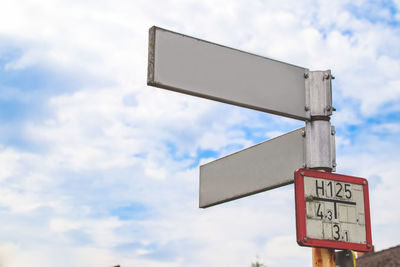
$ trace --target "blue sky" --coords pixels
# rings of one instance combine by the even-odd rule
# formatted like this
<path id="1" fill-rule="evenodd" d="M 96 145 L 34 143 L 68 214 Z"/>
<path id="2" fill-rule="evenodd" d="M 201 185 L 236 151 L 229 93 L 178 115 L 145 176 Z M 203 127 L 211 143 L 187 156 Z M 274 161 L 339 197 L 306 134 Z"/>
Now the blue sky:
<path id="1" fill-rule="evenodd" d="M 370 183 L 373 241 L 378 251 L 400 243 L 399 179 L 400 121 L 400 1 L 394 1 L 234 1 L 230 0 L 210 1 L 140 1 L 51 1 L 5 0 L 0 11 L 0 213 L 0 266 L 110 266 L 117 264 L 124 266 L 249 266 L 257 257 L 268 266 L 305 266 L 311 263 L 311 249 L 299 247 L 295 240 L 294 195 L 292 185 L 259 194 L 204 210 L 198 208 L 198 165 L 303 126 L 301 122 L 146 86 L 148 30 L 153 25 L 315 70 L 331 69 L 336 78 L 333 82 L 333 102 L 337 110 L 331 121 L 336 128 L 337 172 L 367 178 Z"/>

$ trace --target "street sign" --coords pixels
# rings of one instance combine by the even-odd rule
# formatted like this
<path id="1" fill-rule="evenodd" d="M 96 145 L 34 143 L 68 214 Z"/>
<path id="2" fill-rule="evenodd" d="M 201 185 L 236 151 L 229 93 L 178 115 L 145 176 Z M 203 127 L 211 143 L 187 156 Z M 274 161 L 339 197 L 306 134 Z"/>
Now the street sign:
<path id="1" fill-rule="evenodd" d="M 306 109 L 305 73 L 309 71 L 304 68 L 263 57 L 166 30 L 153 26 L 149 31 L 148 76 L 147 83 L 149 85 L 222 102 L 296 119 L 303 120 L 310 120 L 310 114 Z"/>
<path id="2" fill-rule="evenodd" d="M 343 175 L 303 169 L 298 169 L 295 174 L 296 216 L 297 239 L 298 245 L 307 246 L 346 249 L 358 251 L 372 251 L 372 244 L 369 203 L 368 184 L 366 179 Z"/>
<path id="3" fill-rule="evenodd" d="M 206 164 L 200 167 L 200 207 L 204 208 L 288 184 L 293 182 L 293 171 L 301 167 L 333 171 L 336 166 L 334 132 L 329 120 L 333 110 L 331 84 L 333 77 L 330 71 L 311 71 L 307 69 L 177 33 L 153 26 L 149 31 L 148 70 L 147 84 L 152 86 L 274 114 L 305 121 L 305 127 Z M 327 266 L 334 266 L 334 249 L 322 250 L 315 247 L 372 251 L 371 230 L 369 208 L 368 187 L 366 179 L 314 171 L 307 169 L 300 169 L 296 172 L 295 179 L 297 233 L 298 243 L 303 246 L 313 246 L 313 262 Z"/>
<path id="4" fill-rule="evenodd" d="M 293 171 L 302 167 L 305 161 L 305 148 L 304 127 L 248 148 L 200 166 L 200 196 L 199 207 L 204 208 L 257 193 L 292 183 L 293 183 Z"/>

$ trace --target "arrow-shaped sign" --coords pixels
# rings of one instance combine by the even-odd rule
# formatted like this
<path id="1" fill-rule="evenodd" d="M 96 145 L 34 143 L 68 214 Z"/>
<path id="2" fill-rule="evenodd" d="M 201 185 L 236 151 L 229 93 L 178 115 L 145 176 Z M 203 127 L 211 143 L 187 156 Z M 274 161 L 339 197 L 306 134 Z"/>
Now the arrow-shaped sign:
<path id="1" fill-rule="evenodd" d="M 159 28 L 154 26 L 150 29 L 148 73 L 148 85 L 154 86 L 196 96 L 283 116 L 301 120 L 308 120 L 310 116 L 305 109 L 306 104 L 305 81 L 304 74 L 309 71 L 304 68 L 285 63 L 223 46 Z"/>

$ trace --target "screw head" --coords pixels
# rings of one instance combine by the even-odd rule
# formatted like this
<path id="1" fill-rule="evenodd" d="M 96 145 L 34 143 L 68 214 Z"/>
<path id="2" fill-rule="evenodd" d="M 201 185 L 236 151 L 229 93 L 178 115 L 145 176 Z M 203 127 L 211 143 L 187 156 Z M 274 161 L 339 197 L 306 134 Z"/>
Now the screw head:
<path id="1" fill-rule="evenodd" d="M 303 137 L 306 136 L 306 132 L 304 131 L 305 130 L 301 131 L 301 134 Z"/>
<path id="2" fill-rule="evenodd" d="M 366 185 L 368 183 L 365 181 L 363 181 L 363 184 Z"/>
<path id="3" fill-rule="evenodd" d="M 332 165 L 334 167 L 338 166 L 337 165 L 336 162 L 333 162 Z"/>
<path id="4" fill-rule="evenodd" d="M 307 73 L 305 73 L 304 76 L 305 79 L 308 79 L 309 78 L 309 74 Z"/>
<path id="5" fill-rule="evenodd" d="M 310 106 L 308 105 L 305 106 L 305 111 L 309 111 L 310 110 Z"/>
<path id="6" fill-rule="evenodd" d="M 303 240 L 305 242 L 307 242 L 308 238 L 306 237 L 304 237 Z"/>

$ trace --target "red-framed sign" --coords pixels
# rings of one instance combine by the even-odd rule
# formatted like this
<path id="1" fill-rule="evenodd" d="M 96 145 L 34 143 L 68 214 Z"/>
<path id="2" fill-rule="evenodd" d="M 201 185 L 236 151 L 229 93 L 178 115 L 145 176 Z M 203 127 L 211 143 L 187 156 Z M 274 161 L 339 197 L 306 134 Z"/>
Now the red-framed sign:
<path id="1" fill-rule="evenodd" d="M 299 245 L 304 246 L 320 247 L 342 249 L 346 249 L 358 251 L 371 251 L 373 248 L 372 243 L 369 202 L 368 183 L 366 179 L 338 174 L 317 171 L 305 169 L 300 169 L 295 172 L 296 225 L 297 235 L 297 241 Z"/>

